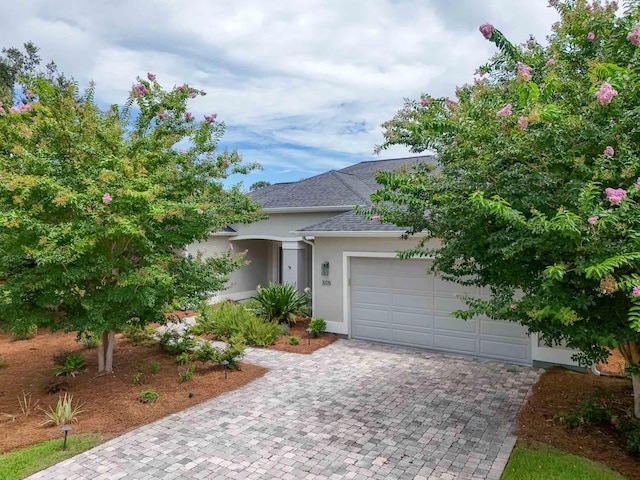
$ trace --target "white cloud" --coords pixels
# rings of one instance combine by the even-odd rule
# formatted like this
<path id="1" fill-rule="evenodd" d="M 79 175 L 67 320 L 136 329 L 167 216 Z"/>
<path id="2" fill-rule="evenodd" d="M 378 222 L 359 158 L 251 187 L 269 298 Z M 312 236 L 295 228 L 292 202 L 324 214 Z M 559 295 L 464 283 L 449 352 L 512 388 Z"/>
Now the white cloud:
<path id="1" fill-rule="evenodd" d="M 193 102 L 193 111 L 198 115 L 214 112 L 230 127 L 224 143 L 245 146 L 245 158 L 264 162 L 265 169 L 260 178 L 279 172 L 271 181 L 292 179 L 371 158 L 374 145 L 382 142 L 380 124 L 393 116 L 405 97 L 417 97 L 422 91 L 437 95 L 453 95 L 455 86 L 470 81 L 474 70 L 494 53 L 494 46 L 482 38 L 476 27 L 490 21 L 517 44 L 526 40 L 530 32 L 542 40 L 557 17 L 544 0 L 519 1 L 507 0 L 311 0 L 300 2 L 292 0 L 265 1 L 259 0 L 193 0 L 189 2 L 154 0 L 85 2 L 81 0 L 28 0 L 24 2 L 1 2 L 0 16 L 21 20 L 5 23 L 0 34 L 0 45 L 15 46 L 32 39 L 40 48 L 44 62 L 54 59 L 61 69 L 84 84 L 96 80 L 98 100 L 105 103 L 123 102 L 136 76 L 152 71 L 165 86 L 186 82 L 207 91 L 208 95 Z M 409 154 L 399 146 L 385 152 L 384 156 Z"/>

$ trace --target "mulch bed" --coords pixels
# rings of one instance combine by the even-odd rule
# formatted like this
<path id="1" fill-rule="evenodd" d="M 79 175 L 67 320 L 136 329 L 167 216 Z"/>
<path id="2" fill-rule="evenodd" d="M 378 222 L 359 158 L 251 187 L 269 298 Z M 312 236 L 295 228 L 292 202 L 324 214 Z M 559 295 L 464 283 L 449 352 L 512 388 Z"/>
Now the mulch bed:
<path id="1" fill-rule="evenodd" d="M 222 367 L 198 364 L 193 378 L 184 383 L 180 382 L 180 375 L 188 367 L 176 365 L 174 358 L 156 346 L 150 347 L 137 346 L 117 335 L 114 357 L 114 374 L 97 376 L 97 354 L 95 349 L 87 350 L 75 341 L 75 334 L 53 333 L 41 330 L 34 339 L 14 342 L 9 332 L 0 332 L 0 353 L 8 366 L 0 369 L 0 413 L 15 415 L 15 421 L 7 420 L 1 422 L 0 453 L 45 440 L 61 437 L 60 427 L 44 427 L 39 424 L 46 418 L 40 409 L 48 410 L 64 392 L 47 394 L 44 387 L 51 381 L 65 381 L 64 388 L 83 405 L 78 423 L 72 425 L 72 433 L 99 433 L 109 438 L 182 410 L 244 385 L 263 375 L 267 369 L 244 363 L 241 371 L 230 371 L 226 380 Z M 53 356 L 64 352 L 79 352 L 87 361 L 86 369 L 74 377 L 53 377 Z M 31 393 L 33 402 L 39 401 L 36 409 L 28 416 L 22 414 L 18 400 L 22 393 Z M 143 404 L 138 399 L 140 392 L 148 389 L 156 391 L 160 396 L 156 403 Z M 149 367 L 154 361 L 160 366 L 159 373 L 152 374 Z M 134 378 L 138 372 L 142 374 L 138 384 L 134 384 Z"/>
<path id="2" fill-rule="evenodd" d="M 295 324 L 291 325 L 289 334 L 285 336 L 279 336 L 274 344 L 266 348 L 275 350 L 293 353 L 309 354 L 332 343 L 338 339 L 337 335 L 332 333 L 325 333 L 316 338 L 309 338 L 307 331 L 310 319 L 299 317 Z M 288 345 L 288 336 L 296 336 L 299 341 L 299 345 Z"/>
<path id="3" fill-rule="evenodd" d="M 587 399 L 597 392 L 603 392 L 610 400 L 609 405 L 619 416 L 630 415 L 633 411 L 633 392 L 630 380 L 610 377 L 599 377 L 589 373 L 581 373 L 557 367 L 549 369 L 543 373 L 538 383 L 533 387 L 531 395 L 526 404 L 520 411 L 518 418 L 519 427 L 516 433 L 519 439 L 534 440 L 548 444 L 560 450 L 588 458 L 606 465 L 631 479 L 640 479 L 640 459 L 631 456 L 626 453 L 623 442 L 612 425 L 589 425 L 570 430 L 557 421 L 556 417 L 559 413 L 573 411 L 580 399 Z"/>

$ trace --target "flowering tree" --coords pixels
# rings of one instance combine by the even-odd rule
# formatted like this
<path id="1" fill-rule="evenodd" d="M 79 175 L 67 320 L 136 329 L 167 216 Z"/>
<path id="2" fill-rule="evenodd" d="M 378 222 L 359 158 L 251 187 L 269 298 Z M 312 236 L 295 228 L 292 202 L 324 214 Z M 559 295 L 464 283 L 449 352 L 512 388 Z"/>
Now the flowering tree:
<path id="1" fill-rule="evenodd" d="M 231 223 L 250 222 L 257 217 L 257 206 L 236 188 L 225 190 L 219 180 L 231 172 L 243 173 L 252 166 L 243 166 L 237 152 L 216 153 L 216 146 L 224 131 L 224 124 L 217 121 L 214 113 L 197 122 L 187 108 L 187 101 L 205 93 L 185 85 L 165 91 L 150 73 L 147 78 L 138 80 L 124 109 L 114 105 L 105 113 L 95 105 L 93 86 L 80 96 L 77 88 L 37 76 L 23 79 L 24 100 L 0 111 L 0 276 L 6 280 L 0 286 L 0 300 L 3 318 L 16 328 L 32 324 L 100 335 L 99 370 L 109 372 L 112 368 L 114 333 L 129 325 L 165 321 L 165 311 L 194 302 L 223 287 L 229 273 L 239 266 L 240 259 L 230 253 L 206 259 L 184 255 L 184 247 Z"/>
<path id="2" fill-rule="evenodd" d="M 575 359 L 585 366 L 606 359 L 609 348 L 618 347 L 627 361 L 635 392 L 635 417 L 640 417 L 640 161 L 640 129 L 637 113 L 640 109 L 640 3 L 630 1 L 619 15 L 615 3 L 570 0 L 549 2 L 561 14 L 546 47 L 531 39 L 519 47 L 510 43 L 499 30 L 488 24 L 480 26 L 481 35 L 498 46 L 500 52 L 487 64 L 479 68 L 474 84 L 458 88 L 456 100 L 423 96 L 417 101 L 407 101 L 397 115 L 385 124 L 385 147 L 396 144 L 408 145 L 414 152 L 436 151 L 436 165 L 422 164 L 400 173 L 379 173 L 378 180 L 384 187 L 372 197 L 377 207 L 363 212 L 408 228 L 409 234 L 426 230 L 428 238 L 439 238 L 443 247 L 432 251 L 423 245 L 402 255 L 435 255 L 434 267 L 458 282 L 491 287 L 494 297 L 489 302 L 469 298 L 467 311 L 456 313 L 465 319 L 481 312 L 495 318 L 520 322 L 552 344 L 563 343 L 582 352 Z"/>

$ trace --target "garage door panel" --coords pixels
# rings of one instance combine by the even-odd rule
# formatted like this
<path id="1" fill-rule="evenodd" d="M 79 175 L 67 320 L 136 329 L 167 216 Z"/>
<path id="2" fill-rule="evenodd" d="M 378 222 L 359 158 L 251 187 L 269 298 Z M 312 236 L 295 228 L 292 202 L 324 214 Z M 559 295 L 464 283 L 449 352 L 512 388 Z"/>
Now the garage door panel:
<path id="1" fill-rule="evenodd" d="M 392 325 L 394 329 L 400 328 L 399 326 L 413 327 L 425 329 L 432 329 L 433 327 L 432 316 L 421 313 L 399 312 L 392 312 Z"/>
<path id="2" fill-rule="evenodd" d="M 476 320 L 468 320 L 468 321 L 449 316 L 447 317 L 436 315 L 434 317 L 434 328 L 437 330 L 453 331 L 471 333 L 476 333 L 477 325 Z"/>
<path id="3" fill-rule="evenodd" d="M 424 331 L 420 331 L 400 329 L 393 329 L 392 334 L 392 343 L 403 345 L 408 345 L 418 347 L 433 346 L 433 336 L 431 333 Z"/>
<path id="4" fill-rule="evenodd" d="M 521 338 L 526 335 L 527 329 L 519 324 L 511 322 L 491 320 L 486 317 L 480 317 L 478 320 L 480 324 L 480 333 L 484 335 L 492 335 L 510 338 Z"/>
<path id="5" fill-rule="evenodd" d="M 454 336 L 450 335 L 434 334 L 434 347 L 451 351 L 473 354 L 478 351 L 476 338 Z"/>
<path id="6" fill-rule="evenodd" d="M 528 345 L 526 345 L 515 343 L 511 344 L 504 341 L 498 341 L 486 340 L 480 339 L 480 354 L 486 356 L 491 356 L 495 358 L 503 358 L 518 361 L 527 361 L 529 354 L 529 350 Z"/>
<path id="7" fill-rule="evenodd" d="M 489 289 L 463 286 L 428 273 L 429 260 L 404 261 L 390 258 L 351 258 L 350 317 L 351 337 L 362 339 L 418 347 L 428 347 L 455 353 L 468 354 L 529 364 L 531 360 L 530 338 L 526 335 L 526 329 L 518 324 L 491 320 L 481 315 L 467 321 L 453 317 L 452 311 L 467 309 L 462 297 L 467 296 L 488 298 Z"/>

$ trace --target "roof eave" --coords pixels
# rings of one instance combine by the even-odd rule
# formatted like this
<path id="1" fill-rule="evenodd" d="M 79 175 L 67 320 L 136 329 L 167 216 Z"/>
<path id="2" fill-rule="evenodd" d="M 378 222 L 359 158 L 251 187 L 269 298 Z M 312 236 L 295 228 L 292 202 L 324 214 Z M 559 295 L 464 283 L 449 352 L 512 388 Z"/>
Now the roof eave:
<path id="1" fill-rule="evenodd" d="M 262 210 L 265 213 L 303 213 L 326 212 L 346 212 L 352 210 L 356 205 L 348 205 L 346 206 L 325 206 L 303 207 L 263 207 Z"/>

